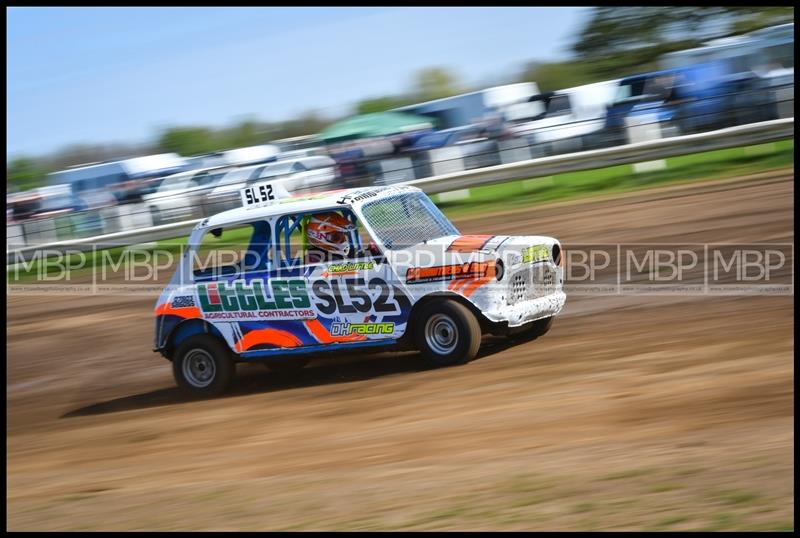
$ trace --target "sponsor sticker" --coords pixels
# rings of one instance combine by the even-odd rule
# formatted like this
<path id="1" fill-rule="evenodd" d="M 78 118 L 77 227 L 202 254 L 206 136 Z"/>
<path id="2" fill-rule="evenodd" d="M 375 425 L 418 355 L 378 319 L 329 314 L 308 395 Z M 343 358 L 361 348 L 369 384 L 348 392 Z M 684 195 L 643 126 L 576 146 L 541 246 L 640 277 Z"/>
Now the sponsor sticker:
<path id="1" fill-rule="evenodd" d="M 193 296 L 178 296 L 173 299 L 172 304 L 171 303 L 172 308 L 181 308 L 192 307 L 196 306 Z"/>
<path id="2" fill-rule="evenodd" d="M 367 262 L 355 262 L 335 264 L 328 266 L 327 271 L 329 273 L 335 273 L 350 272 L 368 270 L 372 270 L 375 265 L 371 260 Z"/>
<path id="3" fill-rule="evenodd" d="M 463 264 L 457 264 L 431 267 L 417 268 L 408 268 L 406 275 L 406 283 L 411 284 L 432 282 L 465 278 L 483 278 L 492 275 L 489 268 L 493 269 L 493 262 L 468 262 Z"/>
<path id="4" fill-rule="evenodd" d="M 378 196 L 378 192 L 371 190 L 365 191 L 357 191 L 344 195 L 341 199 L 337 200 L 337 203 L 342 204 L 360 202 L 364 200 Z"/>
<path id="5" fill-rule="evenodd" d="M 311 306 L 311 301 L 307 291 L 307 282 L 302 279 L 274 279 L 266 281 L 262 279 L 254 279 L 249 284 L 242 280 L 237 280 L 230 283 L 221 282 L 197 285 L 197 296 L 203 316 L 207 319 L 248 320 L 267 319 L 311 319 L 316 317 L 316 312 Z"/>
<path id="6" fill-rule="evenodd" d="M 393 335 L 395 326 L 394 322 L 370 323 L 360 323 L 336 322 L 331 324 L 331 336 L 345 336 L 353 334 L 368 335 Z"/>
<path id="7" fill-rule="evenodd" d="M 534 263 L 547 260 L 550 253 L 549 248 L 545 245 L 536 245 L 529 247 L 522 251 L 522 259 L 523 263 Z"/>

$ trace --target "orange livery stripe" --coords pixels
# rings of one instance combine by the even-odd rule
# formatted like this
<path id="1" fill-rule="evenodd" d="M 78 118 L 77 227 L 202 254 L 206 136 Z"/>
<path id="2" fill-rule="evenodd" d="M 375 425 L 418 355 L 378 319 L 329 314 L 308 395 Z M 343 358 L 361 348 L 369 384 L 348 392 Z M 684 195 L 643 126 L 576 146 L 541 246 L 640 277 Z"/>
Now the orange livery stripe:
<path id="1" fill-rule="evenodd" d="M 479 250 L 495 236 L 491 235 L 464 235 L 453 241 L 447 250 L 451 252 L 471 252 Z"/>
<path id="2" fill-rule="evenodd" d="M 289 348 L 301 346 L 303 342 L 290 332 L 269 328 L 251 331 L 244 335 L 236 344 L 236 351 L 241 352 L 245 351 L 259 344 L 269 344 L 284 348 Z"/>

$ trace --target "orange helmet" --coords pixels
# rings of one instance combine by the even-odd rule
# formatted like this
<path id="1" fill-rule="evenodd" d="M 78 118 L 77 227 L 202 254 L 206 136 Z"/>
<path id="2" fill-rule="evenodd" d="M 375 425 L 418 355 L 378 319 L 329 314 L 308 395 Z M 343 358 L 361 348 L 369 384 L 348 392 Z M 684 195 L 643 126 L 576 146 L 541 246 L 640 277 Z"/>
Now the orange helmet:
<path id="1" fill-rule="evenodd" d="M 335 212 L 316 214 L 309 219 L 306 229 L 307 238 L 309 243 L 319 249 L 346 257 L 350 252 L 349 233 L 356 231 L 356 226 L 343 216 Z"/>

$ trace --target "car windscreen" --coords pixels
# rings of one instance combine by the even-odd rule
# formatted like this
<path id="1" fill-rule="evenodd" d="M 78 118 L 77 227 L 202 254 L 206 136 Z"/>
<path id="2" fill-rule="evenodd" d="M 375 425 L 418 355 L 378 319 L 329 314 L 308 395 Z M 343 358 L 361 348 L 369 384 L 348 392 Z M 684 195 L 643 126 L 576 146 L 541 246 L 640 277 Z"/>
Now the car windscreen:
<path id="1" fill-rule="evenodd" d="M 177 177 L 167 178 L 162 181 L 158 189 L 158 192 L 163 192 L 175 190 L 182 189 L 189 187 L 191 178 L 189 175 L 182 175 L 184 176 Z"/>
<path id="2" fill-rule="evenodd" d="M 210 188 L 216 185 L 228 172 L 220 172 L 215 174 L 210 174 L 204 177 L 200 183 L 203 187 Z"/>
<path id="3" fill-rule="evenodd" d="M 424 193 L 419 192 L 392 196 L 367 203 L 362 207 L 362 214 L 382 243 L 390 250 L 402 249 L 423 242 L 446 236 L 460 234 L 455 227 Z"/>
<path id="4" fill-rule="evenodd" d="M 257 179 L 261 179 L 273 177 L 291 173 L 295 161 L 288 161 L 284 162 L 280 162 L 276 164 L 268 165 L 259 169 L 249 178 L 251 182 Z"/>
<path id="5" fill-rule="evenodd" d="M 230 184 L 247 180 L 253 172 L 253 167 L 250 167 L 242 169 L 237 169 L 233 171 L 229 172 L 222 178 L 217 182 L 219 186 L 228 185 Z"/>

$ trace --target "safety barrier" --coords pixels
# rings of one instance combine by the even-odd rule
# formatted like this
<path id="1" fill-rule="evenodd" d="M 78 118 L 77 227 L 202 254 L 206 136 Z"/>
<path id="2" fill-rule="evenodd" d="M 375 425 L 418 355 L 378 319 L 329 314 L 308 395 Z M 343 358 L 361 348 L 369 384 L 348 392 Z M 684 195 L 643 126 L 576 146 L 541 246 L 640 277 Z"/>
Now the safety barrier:
<path id="1" fill-rule="evenodd" d="M 450 192 L 517 179 L 542 177 L 560 173 L 599 168 L 622 164 L 633 164 L 698 152 L 776 141 L 794 136 L 794 117 L 720 129 L 708 132 L 642 141 L 626 145 L 530 159 L 396 183 L 415 186 L 430 194 Z M 37 251 L 66 249 L 91 249 L 92 245 L 115 246 L 128 246 L 186 235 L 202 219 L 196 218 L 179 222 L 75 239 L 52 241 L 30 246 L 15 246 L 8 231 L 7 264 L 15 263 L 29 259 Z M 52 224 L 40 223 L 38 233 L 54 234 Z M 506 147 L 503 151 L 514 151 L 515 148 Z M 397 168 L 385 171 L 397 173 Z"/>

